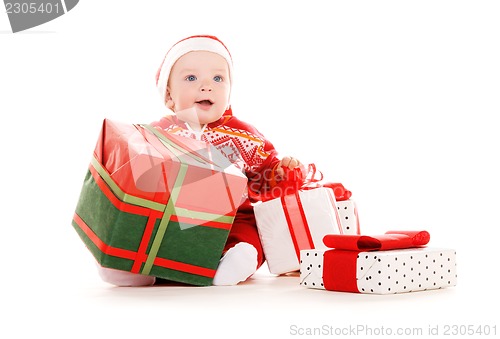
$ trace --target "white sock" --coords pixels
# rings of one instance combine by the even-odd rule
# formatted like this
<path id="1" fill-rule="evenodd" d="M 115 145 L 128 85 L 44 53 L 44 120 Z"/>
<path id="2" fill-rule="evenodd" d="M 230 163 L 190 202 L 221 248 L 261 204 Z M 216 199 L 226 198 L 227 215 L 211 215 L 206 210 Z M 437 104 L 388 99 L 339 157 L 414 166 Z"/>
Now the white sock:
<path id="1" fill-rule="evenodd" d="M 240 242 L 226 252 L 220 261 L 212 284 L 220 286 L 225 285 L 235 285 L 245 280 L 255 272 L 257 268 L 257 259 L 258 253 L 254 246 L 248 243 Z"/>
<path id="2" fill-rule="evenodd" d="M 103 267 L 97 264 L 99 274 L 103 281 L 118 286 L 124 287 L 128 287 L 149 286 L 154 284 L 156 279 L 155 277 L 138 274 L 120 270 L 109 268 Z"/>

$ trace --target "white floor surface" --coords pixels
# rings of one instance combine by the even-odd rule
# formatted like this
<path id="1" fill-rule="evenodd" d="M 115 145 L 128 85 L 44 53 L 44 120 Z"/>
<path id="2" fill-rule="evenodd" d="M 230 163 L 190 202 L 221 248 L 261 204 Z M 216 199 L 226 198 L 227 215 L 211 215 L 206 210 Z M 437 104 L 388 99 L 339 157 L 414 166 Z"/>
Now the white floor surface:
<path id="1" fill-rule="evenodd" d="M 436 331 L 440 334 L 456 332 L 470 329 L 498 330 L 498 319 L 485 307 L 490 304 L 498 304 L 498 297 L 479 275 L 474 276 L 474 268 L 466 261 L 460 262 L 462 256 L 458 254 L 458 286 L 449 288 L 391 295 L 374 295 L 338 292 L 310 289 L 300 286 L 298 274 L 280 276 L 270 275 L 266 264 L 247 281 L 236 286 L 222 287 L 217 286 L 205 287 L 183 286 L 175 284 L 136 288 L 122 288 L 109 285 L 101 281 L 97 275 L 90 255 L 75 258 L 78 266 L 62 268 L 58 275 L 38 281 L 36 279 L 20 281 L 10 290 L 3 290 L 2 304 L 8 312 L 2 330 L 12 329 L 15 335 L 8 338 L 48 337 L 57 338 L 171 338 L 255 338 L 263 336 L 269 338 L 318 337 L 373 337 L 390 335 L 396 337 L 435 337 Z M 66 280 L 62 278 L 62 270 L 67 273 Z M 76 244 L 75 252 L 82 249 Z"/>

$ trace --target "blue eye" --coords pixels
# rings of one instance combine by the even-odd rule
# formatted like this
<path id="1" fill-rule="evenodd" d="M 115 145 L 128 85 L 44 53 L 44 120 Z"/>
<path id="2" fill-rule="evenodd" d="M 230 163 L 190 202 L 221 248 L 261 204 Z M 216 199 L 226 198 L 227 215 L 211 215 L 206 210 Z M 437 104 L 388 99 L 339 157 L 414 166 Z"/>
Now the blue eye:
<path id="1" fill-rule="evenodd" d="M 214 79 L 214 81 L 218 82 L 222 82 L 223 80 L 224 79 L 220 76 L 216 76 L 212 79 Z"/>
<path id="2" fill-rule="evenodd" d="M 196 76 L 192 75 L 190 75 L 186 77 L 186 80 L 189 81 L 195 81 L 197 79 Z"/>

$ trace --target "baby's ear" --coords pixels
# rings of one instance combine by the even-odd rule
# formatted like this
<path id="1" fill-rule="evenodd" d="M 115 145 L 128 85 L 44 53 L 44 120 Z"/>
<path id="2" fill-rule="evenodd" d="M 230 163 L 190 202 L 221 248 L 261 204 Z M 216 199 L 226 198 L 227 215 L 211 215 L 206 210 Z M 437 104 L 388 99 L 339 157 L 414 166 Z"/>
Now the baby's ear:
<path id="1" fill-rule="evenodd" d="M 173 111 L 175 106 L 171 96 L 170 93 L 170 89 L 167 87 L 165 98 L 165 103 L 166 107 Z"/>

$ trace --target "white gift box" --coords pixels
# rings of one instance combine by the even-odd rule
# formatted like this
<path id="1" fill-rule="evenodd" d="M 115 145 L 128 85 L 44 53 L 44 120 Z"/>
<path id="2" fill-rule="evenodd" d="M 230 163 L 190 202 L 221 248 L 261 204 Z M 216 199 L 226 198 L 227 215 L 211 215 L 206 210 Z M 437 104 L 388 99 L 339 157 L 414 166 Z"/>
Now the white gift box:
<path id="1" fill-rule="evenodd" d="M 455 286 L 457 281 L 456 266 L 456 253 L 454 249 L 427 248 L 411 248 L 409 249 L 402 249 L 382 251 L 359 252 L 356 261 L 356 278 L 357 291 L 352 292 L 375 294 L 389 294 L 419 291 Z M 325 274 L 340 274 L 344 272 L 333 272 L 324 259 L 325 250 L 302 250 L 301 254 L 300 273 L 300 285 L 310 288 L 325 289 Z"/>
<path id="2" fill-rule="evenodd" d="M 282 199 L 296 200 L 295 194 L 288 195 L 284 198 L 278 198 L 256 204 L 254 210 L 258 229 L 264 252 L 270 272 L 274 274 L 281 274 L 299 270 L 300 266 L 299 262 L 300 250 L 314 248 L 318 249 L 326 248 L 323 242 L 323 237 L 328 234 L 357 234 L 357 228 L 353 226 L 344 229 L 339 216 L 338 202 L 335 201 L 335 197 L 332 189 L 324 187 L 314 188 L 315 189 L 302 190 L 298 192 L 301 207 L 307 226 L 301 227 L 304 223 L 301 219 L 300 213 L 296 208 L 284 207 Z M 355 203 L 343 203 L 342 212 L 349 213 L 348 218 L 355 218 Z M 287 215 L 292 224 L 291 227 L 287 220 Z M 298 231 L 292 235 L 293 230 Z"/>

